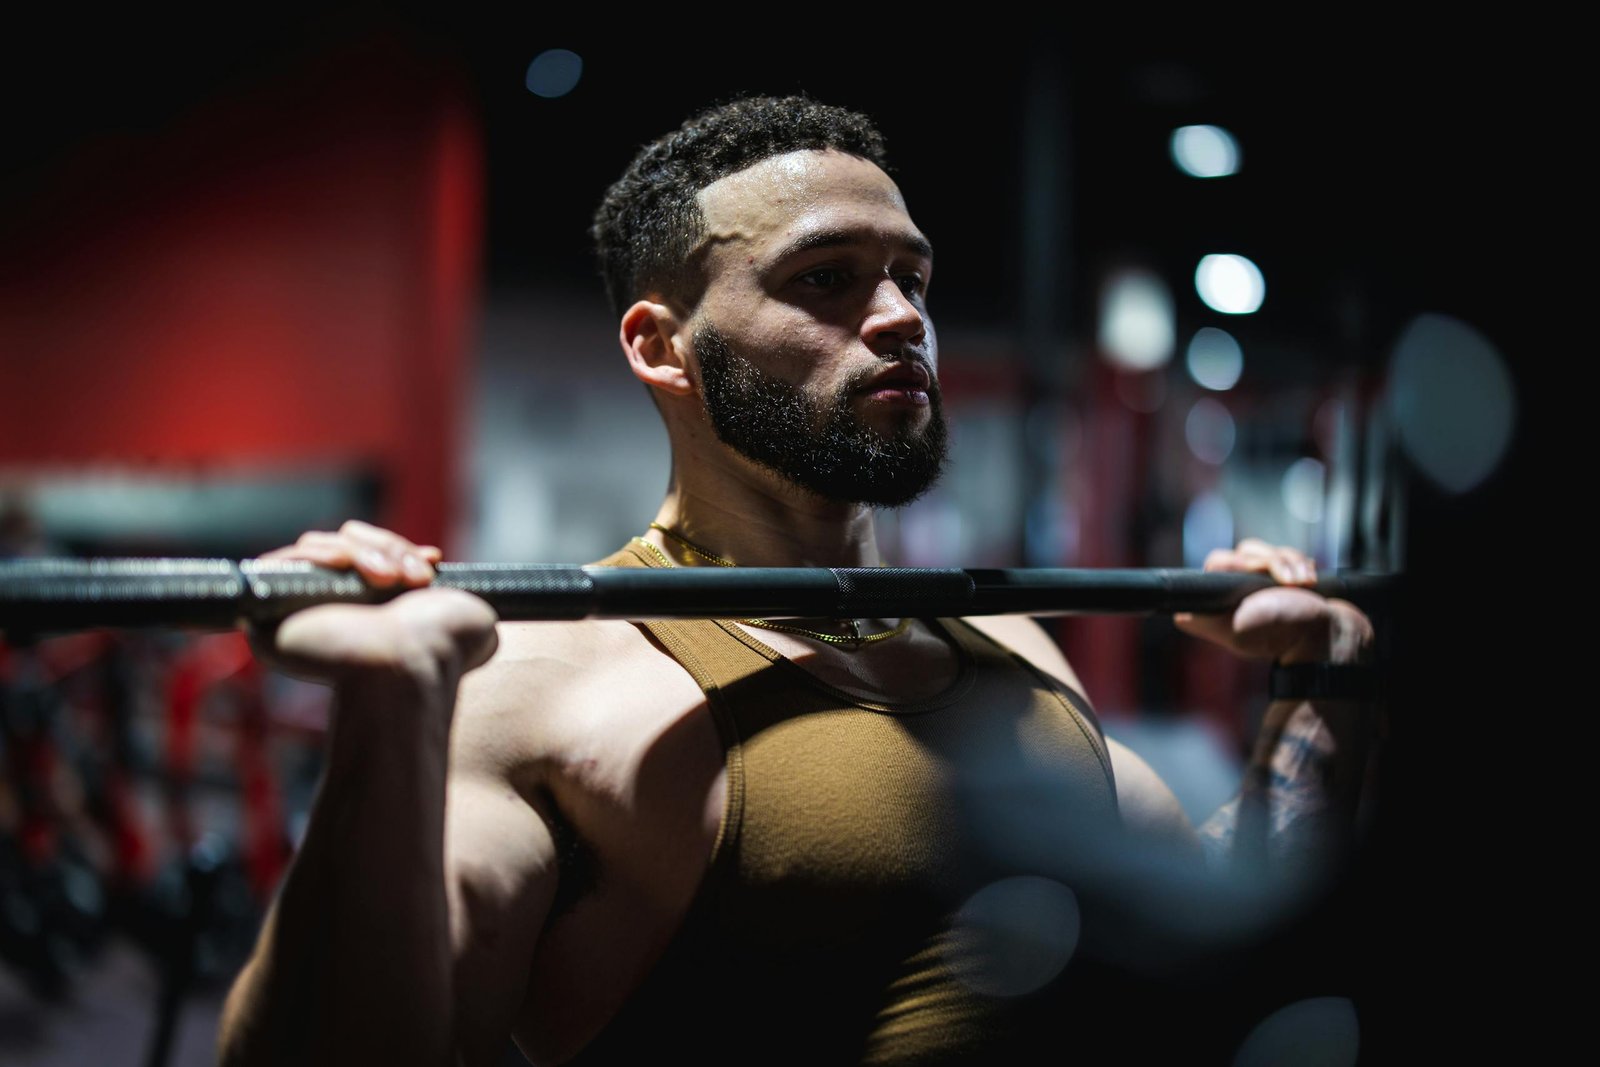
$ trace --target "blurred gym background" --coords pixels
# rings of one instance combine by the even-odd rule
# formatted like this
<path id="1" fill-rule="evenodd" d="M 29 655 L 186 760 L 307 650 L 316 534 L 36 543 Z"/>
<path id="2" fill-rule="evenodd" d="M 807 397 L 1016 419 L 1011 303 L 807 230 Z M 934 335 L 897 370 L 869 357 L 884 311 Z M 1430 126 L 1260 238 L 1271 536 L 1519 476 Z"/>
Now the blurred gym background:
<path id="1" fill-rule="evenodd" d="M 1515 531 L 1508 516 L 1530 437 L 1527 310 L 1507 289 L 1519 222 L 1507 205 L 1526 166 L 1511 73 L 1463 42 L 1324 38 L 1312 53 L 1251 47 L 1219 32 L 1166 48 L 1092 39 L 1067 25 L 952 29 L 942 43 L 907 39 L 893 26 L 771 39 L 698 30 L 650 44 L 519 14 L 493 20 L 362 5 L 227 28 L 147 15 L 19 31 L 6 77 L 8 157 L 0 192 L 0 555 L 250 555 L 358 516 L 468 559 L 587 563 L 644 529 L 667 481 L 665 433 L 621 357 L 585 235 L 591 211 L 638 146 L 701 108 L 743 93 L 805 93 L 876 117 L 913 216 L 938 248 L 931 291 L 954 459 L 940 488 L 883 521 L 887 554 L 905 565 L 1200 566 L 1209 550 L 1250 535 L 1306 549 L 1326 569 L 1405 570 L 1416 577 L 1411 614 L 1384 628 L 1385 654 L 1404 668 L 1441 649 L 1469 664 L 1482 648 L 1437 638 L 1445 577 Z M 0 1060 L 25 1063 L 209 1063 L 218 1004 L 290 853 L 315 781 L 326 708 L 320 691 L 260 672 L 236 634 L 93 633 L 0 644 Z M 1348 998 L 1364 1063 L 1401 1055 L 1415 1033 L 1400 988 L 1438 975 L 1444 935 L 1419 919 L 1470 835 L 1437 810 L 1438 768 L 1464 753 L 1447 726 L 1454 683 L 1436 687 L 1400 729 L 1372 849 L 1296 951 L 1339 950 L 1298 982 L 1240 1004 L 1238 1026 L 1312 994 Z M 1168 775 L 1197 822 L 1230 794 L 1265 693 L 1265 669 L 1201 648 L 1164 621 L 1097 618 L 1052 624 L 1108 727 Z"/>

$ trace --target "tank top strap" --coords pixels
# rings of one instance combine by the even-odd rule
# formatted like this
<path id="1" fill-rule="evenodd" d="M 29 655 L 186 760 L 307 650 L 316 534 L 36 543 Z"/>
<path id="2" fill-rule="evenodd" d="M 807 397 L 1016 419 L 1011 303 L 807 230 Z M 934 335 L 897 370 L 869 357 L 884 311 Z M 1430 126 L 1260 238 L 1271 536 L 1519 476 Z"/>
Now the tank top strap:
<path id="1" fill-rule="evenodd" d="M 974 658 L 1008 664 L 1025 671 L 1034 677 L 1059 700 L 1088 723 L 1103 750 L 1106 744 L 1103 727 L 1093 706 L 1086 695 L 1055 676 L 1048 674 L 996 638 L 961 618 L 949 618 L 940 620 Z"/>
<path id="2" fill-rule="evenodd" d="M 684 667 L 707 694 L 748 682 L 775 661 L 775 654 L 768 654 L 753 642 L 746 641 L 716 619 L 668 619 L 635 622 L 653 637 Z M 660 563 L 642 550 L 633 541 L 593 565 L 627 567 L 661 567 Z"/>

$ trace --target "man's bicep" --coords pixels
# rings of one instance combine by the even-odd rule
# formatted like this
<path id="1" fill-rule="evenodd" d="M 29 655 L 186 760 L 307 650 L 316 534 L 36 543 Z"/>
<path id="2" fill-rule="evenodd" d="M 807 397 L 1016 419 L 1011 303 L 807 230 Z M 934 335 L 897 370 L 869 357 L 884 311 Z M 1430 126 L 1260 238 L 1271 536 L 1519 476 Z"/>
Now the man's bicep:
<path id="1" fill-rule="evenodd" d="M 1130 829 L 1177 847 L 1196 860 L 1202 858 L 1200 838 L 1171 788 L 1139 755 L 1109 735 L 1106 741 L 1115 776 L 1119 809 L 1124 825 Z"/>
<path id="2" fill-rule="evenodd" d="M 457 774 L 450 784 L 446 807 L 445 856 L 454 961 L 455 1039 L 462 1063 L 499 1065 L 516 1015 L 525 998 L 531 962 L 557 887 L 556 849 L 546 820 L 509 782 L 487 775 Z"/>

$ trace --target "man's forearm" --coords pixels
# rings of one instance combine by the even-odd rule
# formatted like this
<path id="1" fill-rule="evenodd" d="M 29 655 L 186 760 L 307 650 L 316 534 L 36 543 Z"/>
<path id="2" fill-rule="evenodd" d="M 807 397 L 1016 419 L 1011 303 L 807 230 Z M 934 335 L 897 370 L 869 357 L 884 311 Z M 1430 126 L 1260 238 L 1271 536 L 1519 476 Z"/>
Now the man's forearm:
<path id="1" fill-rule="evenodd" d="M 450 930 L 444 880 L 443 835 L 447 744 L 453 684 L 397 672 L 340 686 L 327 766 L 301 848 L 261 934 L 254 955 L 229 996 L 219 1044 L 223 1063 L 342 1062 L 447 1063 L 452 1043 Z"/>
<path id="2" fill-rule="evenodd" d="M 1344 700 L 1278 700 L 1269 705 L 1246 771 L 1241 792 L 1201 827 L 1200 832 L 1212 866 L 1264 869 L 1279 875 L 1312 874 L 1344 849 L 1352 829 L 1367 776 L 1377 704 Z"/>

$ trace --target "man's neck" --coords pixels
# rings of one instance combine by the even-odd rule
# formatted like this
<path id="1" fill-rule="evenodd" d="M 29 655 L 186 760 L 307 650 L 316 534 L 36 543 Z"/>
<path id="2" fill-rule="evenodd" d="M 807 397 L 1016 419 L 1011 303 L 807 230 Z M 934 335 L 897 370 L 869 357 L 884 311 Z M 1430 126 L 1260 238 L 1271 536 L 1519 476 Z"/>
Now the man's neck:
<path id="1" fill-rule="evenodd" d="M 824 500 L 775 481 L 777 477 L 761 470 L 717 471 L 710 477 L 675 468 L 673 481 L 654 521 L 703 550 L 742 566 L 784 566 L 873 567 L 882 563 L 876 542 L 873 512 L 869 507 Z M 681 544 L 652 529 L 648 538 L 675 558 L 694 565 L 709 565 L 711 561 L 687 552 Z"/>

